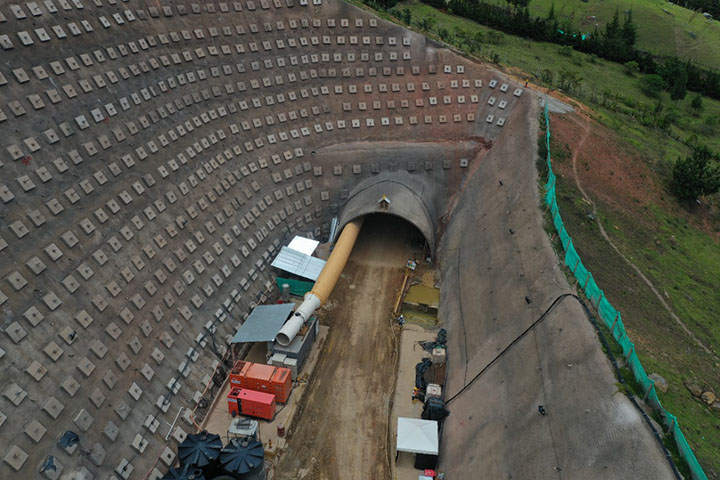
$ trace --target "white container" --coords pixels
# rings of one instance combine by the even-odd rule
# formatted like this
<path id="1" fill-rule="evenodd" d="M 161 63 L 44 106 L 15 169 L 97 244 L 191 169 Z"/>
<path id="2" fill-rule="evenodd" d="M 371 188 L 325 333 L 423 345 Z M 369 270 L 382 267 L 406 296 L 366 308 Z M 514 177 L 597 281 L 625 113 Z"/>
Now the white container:
<path id="1" fill-rule="evenodd" d="M 432 351 L 431 358 L 431 362 L 434 364 L 441 364 L 445 363 L 446 357 L 446 351 L 444 348 L 440 347 L 435 347 Z"/>
<path id="2" fill-rule="evenodd" d="M 426 391 L 425 396 L 426 400 L 430 398 L 441 398 L 442 394 L 442 387 L 436 384 L 428 384 L 426 388 Z"/>

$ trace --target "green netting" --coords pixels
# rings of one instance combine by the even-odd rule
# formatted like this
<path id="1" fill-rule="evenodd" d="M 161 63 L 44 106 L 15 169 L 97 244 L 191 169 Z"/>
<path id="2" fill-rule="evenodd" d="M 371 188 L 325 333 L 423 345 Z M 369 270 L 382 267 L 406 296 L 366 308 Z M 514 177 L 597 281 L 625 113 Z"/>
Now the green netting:
<path id="1" fill-rule="evenodd" d="M 581 288 L 597 310 L 600 317 L 622 349 L 625 358 L 632 373 L 642 390 L 647 402 L 662 418 L 668 434 L 672 434 L 681 457 L 685 460 L 689 467 L 694 480 L 707 480 L 707 477 L 694 454 L 680 428 L 676 417 L 664 409 L 657 395 L 653 381 L 649 379 L 643 366 L 635 351 L 635 346 L 630 340 L 625 329 L 620 312 L 613 307 L 595 281 L 590 271 L 583 265 L 570 236 L 565 228 L 561 218 L 556 198 L 556 177 L 552 170 L 552 165 L 550 151 L 550 126 L 547 101 L 545 107 L 546 139 L 548 178 L 544 199 L 550 210 L 552 219 L 565 253 L 564 262 L 573 273 L 577 281 L 577 285 Z"/>
<path id="2" fill-rule="evenodd" d="M 311 290 L 314 284 L 313 282 L 285 278 L 281 277 L 276 277 L 276 283 L 279 290 L 282 291 L 282 285 L 286 283 L 290 285 L 290 294 L 298 296 L 303 296 L 307 292 Z"/>

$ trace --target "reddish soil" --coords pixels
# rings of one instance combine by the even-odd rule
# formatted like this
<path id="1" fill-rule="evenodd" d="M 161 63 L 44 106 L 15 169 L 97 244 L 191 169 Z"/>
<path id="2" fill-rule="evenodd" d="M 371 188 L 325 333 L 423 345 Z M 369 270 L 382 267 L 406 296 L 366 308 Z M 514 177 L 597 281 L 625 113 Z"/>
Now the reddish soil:
<path id="1" fill-rule="evenodd" d="M 554 156 L 553 167 L 556 173 L 567 178 L 574 178 L 572 157 L 576 156 L 577 173 L 583 187 L 592 197 L 621 211 L 635 219 L 649 226 L 654 226 L 654 218 L 644 213 L 653 205 L 682 218 L 720 241 L 720 226 L 713 220 L 710 208 L 705 206 L 695 208 L 691 211 L 681 208 L 671 195 L 663 188 L 662 182 L 657 173 L 650 168 L 647 156 L 621 140 L 613 131 L 579 113 L 572 113 L 564 115 L 551 115 L 551 131 L 555 142 L 565 150 L 566 156 Z"/>

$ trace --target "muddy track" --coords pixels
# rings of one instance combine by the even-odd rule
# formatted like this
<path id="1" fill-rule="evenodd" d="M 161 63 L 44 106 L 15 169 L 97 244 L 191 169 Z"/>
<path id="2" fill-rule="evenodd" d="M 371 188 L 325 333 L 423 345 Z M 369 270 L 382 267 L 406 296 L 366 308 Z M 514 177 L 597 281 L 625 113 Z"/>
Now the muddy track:
<path id="1" fill-rule="evenodd" d="M 392 241 L 392 225 L 388 234 L 370 236 L 364 231 L 328 304 L 321 313 L 321 322 L 330 326 L 329 334 L 292 428 L 289 432 L 288 445 L 276 468 L 277 479 L 341 479 L 389 478 L 391 474 L 388 444 L 388 426 L 390 407 L 397 371 L 397 341 L 391 330 L 390 313 L 403 276 L 402 265 L 408 256 L 402 241 Z"/>

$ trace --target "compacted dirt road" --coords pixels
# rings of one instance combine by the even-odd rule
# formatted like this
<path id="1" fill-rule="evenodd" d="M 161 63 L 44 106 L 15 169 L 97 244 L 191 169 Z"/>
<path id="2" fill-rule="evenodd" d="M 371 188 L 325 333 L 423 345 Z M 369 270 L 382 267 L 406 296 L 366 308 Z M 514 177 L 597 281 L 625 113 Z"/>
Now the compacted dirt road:
<path id="1" fill-rule="evenodd" d="M 391 327 L 391 313 L 403 276 L 403 269 L 410 253 L 408 243 L 411 228 L 393 216 L 372 216 L 367 218 L 346 268 L 321 316 L 322 323 L 330 326 L 330 332 L 319 361 L 311 377 L 309 390 L 304 397 L 289 434 L 289 444 L 276 469 L 277 479 L 382 479 L 390 477 L 388 441 L 388 418 L 396 375 L 397 343 Z"/>

